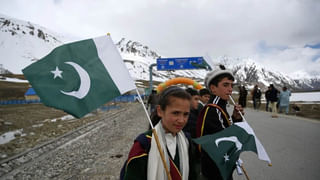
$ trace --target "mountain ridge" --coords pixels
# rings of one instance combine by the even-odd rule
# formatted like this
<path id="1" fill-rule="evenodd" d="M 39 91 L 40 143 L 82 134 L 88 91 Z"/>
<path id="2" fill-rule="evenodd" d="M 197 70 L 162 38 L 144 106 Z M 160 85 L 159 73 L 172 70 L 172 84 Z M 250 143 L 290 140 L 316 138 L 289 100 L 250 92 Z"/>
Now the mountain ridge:
<path id="1" fill-rule="evenodd" d="M 0 14 L 0 54 L 6 55 L 0 61 L 0 74 L 16 73 L 35 61 L 40 59 L 46 55 L 56 47 L 68 41 L 66 38 L 43 27 L 32 23 L 16 19 Z M 257 83 L 263 89 L 272 84 L 279 88 L 286 86 L 293 90 L 310 89 L 308 90 L 320 89 L 320 78 L 308 78 L 294 79 L 280 72 L 273 71 L 260 65 L 252 59 L 248 58 L 235 58 L 223 56 L 214 59 L 215 64 L 224 64 L 227 68 L 231 69 L 235 76 L 237 84 L 245 85 L 251 87 Z M 149 81 L 149 66 L 155 62 L 157 58 L 161 57 L 158 53 L 154 51 L 147 46 L 135 41 L 129 40 L 122 38 L 115 44 L 119 50 L 130 73 L 134 80 Z M 152 72 L 154 81 L 162 82 L 175 77 L 188 77 L 202 83 L 207 71 L 203 69 L 193 70 L 157 71 L 155 67 Z"/>

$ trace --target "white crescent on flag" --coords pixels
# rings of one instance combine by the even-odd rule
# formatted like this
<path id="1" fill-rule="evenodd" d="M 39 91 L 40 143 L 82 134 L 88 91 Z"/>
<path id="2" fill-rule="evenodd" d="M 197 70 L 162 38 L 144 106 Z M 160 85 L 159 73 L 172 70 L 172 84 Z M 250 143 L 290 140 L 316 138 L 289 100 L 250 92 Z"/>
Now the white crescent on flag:
<path id="1" fill-rule="evenodd" d="M 215 142 L 215 143 L 218 148 L 219 143 L 222 141 L 229 141 L 234 142 L 237 148 L 237 151 L 241 150 L 242 146 L 242 144 L 238 139 L 236 136 L 232 136 L 230 137 L 224 137 L 216 139 Z"/>
<path id="2" fill-rule="evenodd" d="M 90 78 L 88 74 L 81 66 L 76 63 L 72 62 L 64 62 L 67 64 L 71 65 L 77 72 L 80 78 L 80 85 L 78 90 L 76 91 L 66 92 L 61 90 L 59 91 L 66 95 L 75 97 L 79 99 L 81 99 L 85 97 L 88 93 L 90 89 L 90 85 L 91 83 Z"/>

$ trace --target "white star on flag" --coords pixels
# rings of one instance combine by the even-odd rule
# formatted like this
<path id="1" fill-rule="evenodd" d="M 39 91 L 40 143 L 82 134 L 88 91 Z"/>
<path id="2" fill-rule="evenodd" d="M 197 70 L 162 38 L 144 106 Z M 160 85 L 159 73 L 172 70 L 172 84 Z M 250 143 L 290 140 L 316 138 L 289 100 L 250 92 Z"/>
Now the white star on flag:
<path id="1" fill-rule="evenodd" d="M 60 77 L 62 80 L 62 74 L 61 76 L 62 72 L 62 70 L 61 72 L 57 66 L 56 65 L 56 69 L 53 71 L 50 72 L 54 74 L 54 80 L 56 77 Z"/>
<path id="2" fill-rule="evenodd" d="M 229 161 L 229 155 L 225 154 L 224 156 L 225 162 Z"/>

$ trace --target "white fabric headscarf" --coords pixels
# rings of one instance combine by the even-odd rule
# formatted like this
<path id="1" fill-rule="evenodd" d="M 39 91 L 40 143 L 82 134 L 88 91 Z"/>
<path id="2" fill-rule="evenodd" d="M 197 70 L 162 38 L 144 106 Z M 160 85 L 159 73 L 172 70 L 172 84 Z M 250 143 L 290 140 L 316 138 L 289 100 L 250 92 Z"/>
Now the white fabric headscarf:
<path id="1" fill-rule="evenodd" d="M 149 152 L 148 161 L 148 169 L 147 173 L 148 180 L 167 180 L 168 178 L 163 165 L 160 154 L 157 147 L 156 141 L 153 134 L 151 142 L 151 147 Z M 180 171 L 182 176 L 182 180 L 186 180 L 188 179 L 189 171 L 189 162 L 188 149 L 189 145 L 188 141 L 183 132 L 184 131 L 181 131 L 176 134 L 177 138 L 178 150 L 180 162 Z M 166 146 L 167 142 L 166 144 L 165 132 L 162 125 L 161 120 L 155 127 L 156 132 L 159 138 L 159 141 L 168 167 L 170 172 L 170 167 L 169 158 Z"/>

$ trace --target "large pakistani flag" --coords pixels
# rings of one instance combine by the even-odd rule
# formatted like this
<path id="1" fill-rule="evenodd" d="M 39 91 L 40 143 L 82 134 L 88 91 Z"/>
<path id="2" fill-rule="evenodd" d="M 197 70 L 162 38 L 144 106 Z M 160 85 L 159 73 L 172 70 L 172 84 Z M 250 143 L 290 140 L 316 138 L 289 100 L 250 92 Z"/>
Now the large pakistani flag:
<path id="1" fill-rule="evenodd" d="M 207 152 L 210 157 L 216 164 L 219 169 L 221 174 L 224 179 L 227 179 L 231 174 L 236 163 L 239 158 L 241 152 L 246 151 L 252 151 L 257 154 L 259 159 L 267 161 L 271 165 L 270 159 L 264 148 L 252 129 L 247 122 L 240 122 L 234 124 L 227 128 L 217 133 L 210 135 L 203 136 L 197 139 L 193 139 L 196 143 L 200 145 L 203 150 Z"/>
<path id="2" fill-rule="evenodd" d="M 40 60 L 23 69 L 24 74 L 44 104 L 63 110 L 79 118 L 83 116 L 110 100 L 126 92 L 136 88 L 136 87 L 119 53 L 110 36 L 109 35 L 91 39 L 85 40 L 63 45 L 56 48 L 49 54 Z"/>

